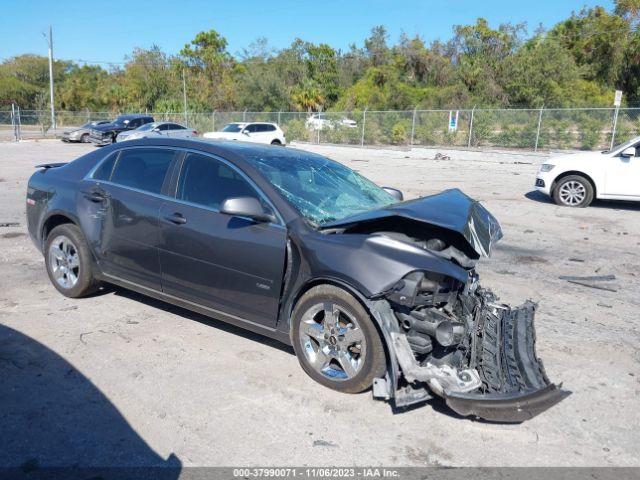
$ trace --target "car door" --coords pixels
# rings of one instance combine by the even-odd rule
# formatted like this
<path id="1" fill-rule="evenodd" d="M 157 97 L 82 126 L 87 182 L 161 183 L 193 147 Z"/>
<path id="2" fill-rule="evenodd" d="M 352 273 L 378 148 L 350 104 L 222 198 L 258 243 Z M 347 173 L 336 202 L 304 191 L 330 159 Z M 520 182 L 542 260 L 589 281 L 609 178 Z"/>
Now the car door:
<path id="1" fill-rule="evenodd" d="M 167 132 L 168 136 L 175 138 L 184 138 L 188 136 L 189 130 L 185 128 L 180 125 L 173 123 L 169 123 L 171 124 L 167 124 L 168 130 Z"/>
<path id="2" fill-rule="evenodd" d="M 219 209 L 224 199 L 243 196 L 252 196 L 265 202 L 264 198 L 247 178 L 228 162 L 204 154 L 186 153 L 176 183 L 176 199 L 163 202 L 160 213 L 160 257 L 163 292 L 271 328 L 276 324 L 284 268 L 286 244 L 286 228 L 278 223 L 257 223 L 251 220 L 220 213 Z"/>
<path id="3" fill-rule="evenodd" d="M 608 158 L 605 173 L 605 189 L 604 194 L 609 195 L 636 197 L 640 197 L 640 144 L 635 145 L 635 155 L 631 156 L 624 156 L 620 154 Z"/>
<path id="4" fill-rule="evenodd" d="M 257 134 L 259 143 L 264 143 L 268 144 L 270 143 L 272 139 L 272 135 L 270 131 L 270 125 L 266 124 L 259 124 L 257 125 L 258 129 L 258 133 Z"/>
<path id="5" fill-rule="evenodd" d="M 157 290 L 161 289 L 158 249 L 159 235 L 158 219 L 163 193 L 168 186 L 168 176 L 174 162 L 181 153 L 173 149 L 144 147 L 123 149 L 111 155 L 83 182 L 78 199 L 79 218 L 102 271 L 106 274 Z"/>
<path id="6" fill-rule="evenodd" d="M 258 143 L 260 141 L 258 131 L 258 124 L 249 124 L 243 129 L 243 133 L 241 136 L 240 140 L 254 143 Z"/>
<path id="7" fill-rule="evenodd" d="M 171 136 L 170 125 L 171 124 L 165 123 L 161 124 L 157 127 L 157 133 L 161 136 L 165 136 L 169 137 Z"/>

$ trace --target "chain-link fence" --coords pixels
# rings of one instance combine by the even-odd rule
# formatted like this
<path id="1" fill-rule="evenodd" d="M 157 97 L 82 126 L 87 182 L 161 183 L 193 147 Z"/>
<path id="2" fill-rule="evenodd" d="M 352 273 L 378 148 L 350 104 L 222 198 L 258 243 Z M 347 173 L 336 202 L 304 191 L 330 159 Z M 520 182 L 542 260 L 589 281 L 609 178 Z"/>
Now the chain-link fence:
<path id="1" fill-rule="evenodd" d="M 619 142 L 640 134 L 640 108 L 619 108 L 544 109 L 472 109 L 450 110 L 362 111 L 309 113 L 303 112 L 251 112 L 247 111 L 198 113 L 192 112 L 142 112 L 151 115 L 157 120 L 182 123 L 202 133 L 221 129 L 229 122 L 276 122 L 285 133 L 288 142 L 302 142 L 367 146 L 372 145 L 461 147 L 474 148 L 510 148 L 534 150 L 560 150 L 569 149 L 592 150 L 609 148 L 614 141 Z M 80 112 L 56 111 L 56 126 L 52 129 L 50 111 L 21 110 L 14 106 L 12 110 L 0 110 L 0 140 L 54 137 L 60 136 L 64 130 L 78 127 L 92 120 L 104 120 L 113 118 L 114 114 L 107 112 Z"/>

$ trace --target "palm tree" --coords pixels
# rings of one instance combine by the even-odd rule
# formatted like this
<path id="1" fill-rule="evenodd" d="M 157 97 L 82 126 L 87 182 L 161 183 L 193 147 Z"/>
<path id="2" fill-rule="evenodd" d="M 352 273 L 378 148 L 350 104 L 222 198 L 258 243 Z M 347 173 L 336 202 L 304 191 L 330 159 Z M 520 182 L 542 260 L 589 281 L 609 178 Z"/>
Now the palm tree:
<path id="1" fill-rule="evenodd" d="M 320 110 L 324 102 L 324 99 L 318 87 L 314 83 L 306 81 L 302 87 L 295 92 L 292 96 L 293 101 L 297 109 L 301 111 L 306 110 L 309 114 L 314 110 Z"/>

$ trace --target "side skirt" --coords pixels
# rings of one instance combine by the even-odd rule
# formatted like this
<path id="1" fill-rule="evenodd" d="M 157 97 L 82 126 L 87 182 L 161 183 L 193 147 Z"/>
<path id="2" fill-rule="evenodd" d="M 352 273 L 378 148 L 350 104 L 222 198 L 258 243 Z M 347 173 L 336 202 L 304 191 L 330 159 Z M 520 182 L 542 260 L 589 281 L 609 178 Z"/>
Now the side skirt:
<path id="1" fill-rule="evenodd" d="M 100 280 L 119 286 L 156 299 L 206 316 L 218 320 L 223 321 L 230 324 L 279 341 L 287 345 L 291 345 L 289 335 L 278 330 L 244 319 L 244 318 L 233 315 L 199 304 L 173 296 L 164 292 L 149 288 L 127 280 L 107 274 L 101 273 L 99 276 Z"/>

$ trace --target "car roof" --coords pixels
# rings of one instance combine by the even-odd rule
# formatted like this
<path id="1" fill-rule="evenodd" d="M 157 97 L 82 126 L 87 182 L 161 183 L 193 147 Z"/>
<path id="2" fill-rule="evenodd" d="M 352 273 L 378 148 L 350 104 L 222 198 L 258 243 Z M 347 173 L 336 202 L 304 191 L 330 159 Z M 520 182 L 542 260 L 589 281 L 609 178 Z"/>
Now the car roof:
<path id="1" fill-rule="evenodd" d="M 302 153 L 306 156 L 316 156 L 317 154 L 301 150 L 276 146 L 244 142 L 208 139 L 190 138 L 147 137 L 143 139 L 126 142 L 126 144 L 114 144 L 116 148 L 120 147 L 147 146 L 163 146 L 192 149 L 215 154 L 233 161 L 243 161 L 251 157 L 260 156 L 269 157 L 290 158 L 299 157 Z"/>
<path id="2" fill-rule="evenodd" d="M 277 123 L 269 122 L 256 121 L 254 122 L 230 122 L 225 125 L 235 124 L 234 125 L 244 126 L 256 124 L 267 125 L 272 125 L 278 127 Z"/>
<path id="3" fill-rule="evenodd" d="M 152 116 L 144 114 L 121 114 L 123 115 L 118 115 L 117 118 L 129 119 L 142 118 L 153 118 Z"/>

